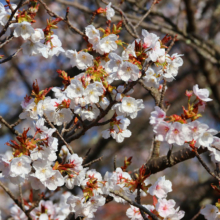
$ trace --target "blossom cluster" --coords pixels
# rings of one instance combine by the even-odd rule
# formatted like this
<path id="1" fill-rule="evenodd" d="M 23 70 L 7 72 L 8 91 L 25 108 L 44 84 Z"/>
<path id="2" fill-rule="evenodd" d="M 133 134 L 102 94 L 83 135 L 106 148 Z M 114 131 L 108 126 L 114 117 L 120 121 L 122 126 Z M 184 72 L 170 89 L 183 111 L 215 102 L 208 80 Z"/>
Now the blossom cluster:
<path id="1" fill-rule="evenodd" d="M 184 212 L 175 207 L 175 200 L 167 200 L 167 193 L 172 191 L 172 183 L 161 176 L 153 185 L 149 183 L 148 177 L 145 173 L 145 169 L 143 166 L 134 181 L 125 168 L 119 167 L 112 173 L 108 172 L 103 176 L 94 169 L 89 169 L 83 165 L 83 158 L 75 153 L 71 153 L 68 146 L 64 145 L 58 150 L 58 140 L 55 136 L 56 128 L 65 125 L 76 126 L 81 125 L 83 130 L 87 123 L 97 126 L 103 118 L 107 115 L 111 118 L 105 122 L 108 128 L 102 131 L 102 138 L 113 137 L 119 144 L 132 135 L 128 128 L 131 119 L 137 118 L 138 112 L 145 108 L 143 100 L 131 97 L 134 86 L 140 79 L 146 88 L 152 88 L 161 91 L 163 81 L 171 82 L 177 76 L 179 67 L 183 65 L 182 55 L 177 54 L 169 55 L 166 51 L 166 44 L 169 39 L 166 35 L 162 40 L 156 35 L 143 29 L 141 38 L 134 40 L 130 45 L 119 39 L 119 34 L 122 28 L 122 22 L 111 25 L 111 19 L 115 13 L 110 3 L 105 9 L 98 9 L 96 13 L 104 13 L 107 18 L 107 29 L 97 28 L 91 24 L 85 28 L 85 40 L 88 46 L 80 51 L 65 50 L 58 36 L 54 34 L 53 29 L 56 29 L 60 19 L 48 20 L 46 28 L 42 29 L 38 28 L 34 29 L 32 25 L 39 6 L 35 1 L 30 1 L 31 5 L 28 10 L 20 11 L 14 14 L 13 22 L 4 36 L 8 36 L 10 29 L 15 38 L 22 37 L 25 42 L 21 46 L 24 55 L 33 56 L 40 55 L 47 59 L 62 54 L 68 58 L 72 67 L 76 67 L 83 72 L 71 79 L 66 72 L 61 70 L 57 71 L 63 82 L 63 87 L 52 87 L 40 91 L 37 81 L 33 83 L 33 89 L 31 94 L 26 96 L 21 105 L 23 110 L 19 117 L 33 121 L 34 133 L 31 137 L 28 133 L 29 129 L 23 131 L 22 135 L 17 136 L 17 140 L 6 144 L 14 150 L 0 155 L 0 165 L 1 177 L 17 185 L 29 181 L 31 189 L 43 192 L 59 190 L 64 185 L 68 190 L 78 186 L 82 190 L 76 196 L 68 192 L 61 196 L 59 203 L 48 201 L 42 199 L 38 206 L 30 212 L 32 219 L 65 219 L 70 212 L 85 219 L 94 219 L 96 210 L 107 202 L 106 197 L 109 196 L 119 203 L 126 203 L 124 196 L 134 201 L 140 191 L 142 196 L 150 195 L 154 197 L 154 204 L 142 205 L 161 219 L 170 220 L 179 220 L 183 218 Z M 219 139 L 213 136 L 218 132 L 195 120 L 200 116 L 198 112 L 204 110 L 205 102 L 211 101 L 207 90 L 200 90 L 196 84 L 193 90 L 198 102 L 194 102 L 184 113 L 182 117 L 174 116 L 166 118 L 166 112 L 157 106 L 151 115 L 150 122 L 153 126 L 157 141 L 166 141 L 170 144 L 182 145 L 186 143 L 193 147 L 205 146 L 212 152 L 212 158 L 215 162 L 220 160 L 218 152 L 210 145 L 220 143 Z M 0 2 L 0 28 L 6 25 L 12 13 L 11 9 L 7 9 Z M 131 220 L 142 220 L 143 218 L 138 208 L 131 206 L 126 213 Z M 17 205 L 11 209 L 11 217 L 26 219 L 27 217 Z M 32 204 L 25 201 L 25 209 L 31 208 Z M 47 96 L 49 90 L 53 92 L 54 98 Z M 193 93 L 187 92 L 189 100 Z M 121 54 L 117 53 L 120 46 L 122 50 Z M 152 64 L 146 69 L 146 63 Z M 14 10 L 17 5 L 11 5 Z"/>
<path id="2" fill-rule="evenodd" d="M 151 113 L 150 122 L 153 126 L 153 130 L 156 136 L 156 140 L 161 141 L 165 141 L 170 144 L 183 145 L 189 146 L 197 149 L 201 147 L 207 148 L 211 153 L 211 158 L 214 163 L 220 162 L 220 155 L 219 150 L 215 149 L 220 146 L 220 138 L 214 136 L 219 132 L 216 130 L 211 128 L 206 124 L 199 122 L 198 119 L 201 115 L 200 113 L 204 111 L 205 106 L 206 102 L 213 100 L 209 98 L 209 91 L 206 89 L 199 89 L 197 84 L 193 88 L 193 92 L 186 92 L 189 101 L 194 92 L 196 99 L 192 105 L 188 102 L 188 111 L 183 107 L 184 112 L 181 116 L 175 115 L 170 116 L 166 116 L 166 112 L 156 105 L 155 110 Z"/>

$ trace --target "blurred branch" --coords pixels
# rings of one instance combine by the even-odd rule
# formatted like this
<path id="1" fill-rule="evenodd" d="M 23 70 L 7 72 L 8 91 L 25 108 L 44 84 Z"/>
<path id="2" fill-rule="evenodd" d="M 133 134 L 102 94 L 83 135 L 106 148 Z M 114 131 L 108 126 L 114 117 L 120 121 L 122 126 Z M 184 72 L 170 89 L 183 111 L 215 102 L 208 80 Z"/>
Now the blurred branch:
<path id="1" fill-rule="evenodd" d="M 79 34 L 83 36 L 85 36 L 83 32 L 82 32 L 77 28 L 72 25 L 69 21 L 68 19 L 64 19 L 64 18 L 56 14 L 56 13 L 49 9 L 49 8 L 45 2 L 41 0 L 38 0 L 43 6 L 48 14 L 52 17 L 58 18 L 60 19 L 67 24 L 70 29 L 73 30 Z"/>
<path id="2" fill-rule="evenodd" d="M 182 148 L 184 149 L 175 152 L 170 155 L 169 158 L 167 156 L 162 156 L 158 158 L 154 158 L 150 160 L 144 165 L 146 170 L 145 172 L 146 176 L 148 174 L 154 174 L 161 171 L 173 166 L 184 161 L 195 157 L 196 155 L 195 151 L 194 153 L 190 148 Z M 201 154 L 208 151 L 206 150 L 208 149 L 200 147 L 198 150 L 198 154 Z M 139 173 L 139 169 L 135 169 L 131 174 L 134 179 L 135 177 L 135 173 Z"/>
<path id="3" fill-rule="evenodd" d="M 0 60 L 0 64 L 4 63 L 10 60 L 16 56 L 17 56 L 17 55 L 22 49 L 23 48 L 19 48 L 16 52 L 5 59 L 4 60 Z"/>
<path id="4" fill-rule="evenodd" d="M 111 191 L 109 192 L 115 195 L 120 197 L 126 201 L 130 204 L 138 208 L 146 213 L 154 220 L 159 220 L 159 218 L 143 206 L 134 201 L 133 201 L 124 195 L 122 194 L 118 191 L 109 190 Z"/>
<path id="5" fill-rule="evenodd" d="M 22 136 L 21 135 L 18 131 L 13 128 L 15 126 L 10 125 L 1 115 L 0 117 L 0 122 L 10 129 L 12 133 L 18 136 Z"/>

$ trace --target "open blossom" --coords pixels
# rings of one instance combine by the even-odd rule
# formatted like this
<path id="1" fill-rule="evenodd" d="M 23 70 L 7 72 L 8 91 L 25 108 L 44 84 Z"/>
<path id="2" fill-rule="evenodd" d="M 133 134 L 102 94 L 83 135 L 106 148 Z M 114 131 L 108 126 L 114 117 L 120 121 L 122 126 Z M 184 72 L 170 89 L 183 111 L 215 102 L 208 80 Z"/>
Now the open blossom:
<path id="1" fill-rule="evenodd" d="M 30 38 L 33 43 L 39 42 L 41 39 L 44 39 L 44 33 L 42 29 L 38 28 L 36 29 L 34 29 L 34 33 L 32 34 Z"/>
<path id="2" fill-rule="evenodd" d="M 171 144 L 183 145 L 185 142 L 190 141 L 192 140 L 191 136 L 191 132 L 187 124 L 182 124 L 178 122 L 174 122 L 171 126 L 169 131 L 167 135 L 167 141 L 170 145 Z"/>
<path id="3" fill-rule="evenodd" d="M 157 41 L 153 47 L 152 50 L 149 51 L 149 56 L 150 60 L 153 60 L 151 61 L 156 62 L 158 58 L 165 55 L 165 50 L 163 47 L 162 49 L 159 41 Z"/>
<path id="4" fill-rule="evenodd" d="M 58 187 L 64 185 L 65 181 L 64 183 L 64 179 L 60 172 L 58 170 L 54 170 L 51 172 L 51 176 L 43 182 L 46 187 L 50 190 L 54 190 Z"/>
<path id="5" fill-rule="evenodd" d="M 117 45 L 115 41 L 117 40 L 117 36 L 115 34 L 111 34 L 101 39 L 96 47 L 97 52 L 101 54 L 108 53 L 112 52 L 110 51 L 115 51 L 117 49 Z"/>
<path id="6" fill-rule="evenodd" d="M 103 94 L 104 90 L 103 92 L 103 87 L 101 83 L 97 82 L 93 83 L 87 86 L 87 88 L 85 90 L 84 95 L 87 96 L 88 100 L 93 103 L 95 103 L 99 102 L 99 97 Z"/>
<path id="7" fill-rule="evenodd" d="M 41 54 L 43 57 L 48 58 L 48 48 L 43 44 L 39 42 L 35 42 L 35 43 L 29 40 L 27 40 L 21 47 L 24 54 L 25 55 L 32 56 L 36 55 Z"/>
<path id="8" fill-rule="evenodd" d="M 156 106 L 155 107 L 155 111 L 151 112 L 150 123 L 151 124 L 155 126 L 159 124 L 159 123 L 163 121 L 166 116 L 166 114 L 160 107 Z"/>
<path id="9" fill-rule="evenodd" d="M 87 68 L 88 67 L 93 65 L 93 56 L 88 53 L 81 51 L 81 53 L 80 51 L 76 57 L 76 64 L 77 68 L 83 70 Z"/>
<path id="10" fill-rule="evenodd" d="M 31 166 L 30 165 L 31 161 L 30 157 L 26 156 L 27 155 L 23 155 L 20 157 L 13 158 L 10 164 L 10 175 L 11 177 L 15 177 L 20 176 L 24 178 L 25 176 L 25 175 L 29 174 L 31 170 Z"/>
<path id="11" fill-rule="evenodd" d="M 106 10 L 106 16 L 108 20 L 112 20 L 111 19 L 115 14 L 115 12 L 113 8 L 111 8 L 111 2 L 107 5 Z"/>
<path id="12" fill-rule="evenodd" d="M 48 57 L 51 57 L 55 55 L 58 56 L 61 52 L 65 52 L 63 48 L 62 47 L 62 43 L 58 37 L 57 35 L 51 35 L 51 40 L 47 42 L 47 45 L 46 43 L 48 50 Z"/>
<path id="13" fill-rule="evenodd" d="M 145 76 L 143 78 L 143 82 L 145 86 L 150 87 L 158 88 L 159 86 L 159 78 L 157 78 L 156 74 L 152 68 L 147 68 L 149 69 L 145 72 Z"/>
<path id="14" fill-rule="evenodd" d="M 157 196 L 157 198 L 166 198 L 167 194 L 167 193 L 172 191 L 172 184 L 169 180 L 165 180 L 165 176 L 161 177 L 156 181 L 154 185 L 151 186 L 148 190 L 149 193 L 153 196 Z"/>
<path id="15" fill-rule="evenodd" d="M 173 214 L 174 212 L 175 214 L 175 208 L 174 210 L 175 202 L 174 200 L 159 199 L 157 204 L 156 205 L 156 209 L 160 216 L 165 218 L 166 217 Z"/>
<path id="16" fill-rule="evenodd" d="M 199 212 L 208 220 L 215 220 L 219 211 L 217 207 L 213 205 L 209 204 L 204 207 L 206 208 L 204 208 Z"/>
<path id="17" fill-rule="evenodd" d="M 152 48 L 159 39 L 159 37 L 153 33 L 150 33 L 146 30 L 142 30 L 142 33 L 144 45 L 145 48 Z"/>
<path id="18" fill-rule="evenodd" d="M 170 129 L 171 125 L 172 124 L 165 122 L 167 121 L 163 121 L 161 122 L 155 127 L 154 128 L 154 133 L 156 133 L 156 140 L 161 141 L 165 141 L 167 139 L 167 135 Z"/>
<path id="19" fill-rule="evenodd" d="M 119 71 L 118 70 L 118 74 L 122 80 L 126 82 L 130 80 L 130 79 L 134 81 L 138 79 L 139 75 L 139 70 L 137 66 L 129 62 L 125 61 L 122 65 Z"/>
<path id="20" fill-rule="evenodd" d="M 31 37 L 31 35 L 35 33 L 35 31 L 33 27 L 32 28 L 31 23 L 24 21 L 20 23 L 11 24 L 10 27 L 15 27 L 14 33 L 13 33 L 15 37 L 17 37 L 21 36 L 24 40 L 26 40 Z"/>
<path id="21" fill-rule="evenodd" d="M 211 97 L 210 99 L 209 97 L 209 93 L 208 89 L 199 89 L 197 84 L 193 86 L 193 91 L 194 93 L 197 97 L 198 98 L 203 101 L 205 102 L 212 101 Z"/>
<path id="22" fill-rule="evenodd" d="M 83 93 L 84 93 L 84 89 L 81 81 L 74 79 L 72 79 L 71 82 L 71 84 L 67 87 L 65 91 L 68 98 L 73 99 L 73 98 L 82 97 Z"/>

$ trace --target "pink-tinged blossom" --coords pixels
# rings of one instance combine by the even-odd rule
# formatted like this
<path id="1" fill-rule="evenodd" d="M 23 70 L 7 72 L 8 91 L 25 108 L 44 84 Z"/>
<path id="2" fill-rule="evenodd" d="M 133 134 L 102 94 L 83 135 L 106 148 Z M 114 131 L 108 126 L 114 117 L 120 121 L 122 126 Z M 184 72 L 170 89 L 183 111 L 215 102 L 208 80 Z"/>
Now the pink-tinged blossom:
<path id="1" fill-rule="evenodd" d="M 129 60 L 129 55 L 131 55 L 135 57 L 136 57 L 136 54 L 134 49 L 135 47 L 135 40 L 133 43 L 128 45 L 128 46 L 122 53 L 122 59 L 125 60 Z"/>
<path id="2" fill-rule="evenodd" d="M 188 123 L 188 126 L 191 131 L 191 133 L 192 139 L 197 140 L 203 135 L 205 131 L 207 131 L 209 127 L 208 126 L 208 125 L 201 123 L 200 122 L 196 120 L 197 121 L 195 121 Z"/>
<path id="3" fill-rule="evenodd" d="M 169 180 L 165 180 L 165 176 L 161 177 L 156 181 L 154 185 L 151 186 L 148 190 L 149 193 L 153 196 L 157 196 L 157 198 L 166 198 L 167 194 L 167 193 L 172 191 L 172 184 Z"/>
<path id="4" fill-rule="evenodd" d="M 166 116 L 166 114 L 160 107 L 156 106 L 155 107 L 155 111 L 153 111 L 151 112 L 150 123 L 151 124 L 155 126 L 156 126 L 161 122 L 163 121 Z"/>
<path id="5" fill-rule="evenodd" d="M 55 120 L 55 124 L 59 126 L 66 122 L 67 123 L 68 123 L 72 120 L 73 116 L 73 115 L 72 111 L 68 108 L 63 108 L 57 112 Z"/>
<path id="6" fill-rule="evenodd" d="M 181 210 L 179 212 L 179 206 L 175 211 L 175 213 L 169 215 L 163 220 L 179 220 L 183 218 L 185 214 L 185 212 Z"/>
<path id="7" fill-rule="evenodd" d="M 65 184 L 65 186 L 69 189 L 73 189 L 75 185 L 78 186 L 80 186 L 82 183 L 84 181 L 87 168 L 82 169 L 80 172 L 74 172 L 76 171 L 71 172 L 71 174 L 69 175 L 67 175 L 64 177 L 65 181 L 66 186 Z"/>
<path id="8" fill-rule="evenodd" d="M 198 84 L 197 84 L 193 86 L 193 90 L 194 94 L 198 97 L 197 98 L 205 102 L 208 102 L 213 100 L 210 98 L 209 97 L 209 93 L 208 89 L 199 89 Z"/>
<path id="9" fill-rule="evenodd" d="M 75 213 L 75 218 L 76 218 L 81 215 L 84 208 L 84 199 L 85 201 L 84 197 L 80 197 L 72 195 L 67 199 L 67 203 L 69 206 L 70 211 Z"/>
<path id="10" fill-rule="evenodd" d="M 184 143 L 192 140 L 191 135 L 191 131 L 188 126 L 187 124 L 182 124 L 178 122 L 174 122 L 171 126 L 169 131 L 167 135 L 167 141 L 170 145 L 171 144 L 183 145 Z"/>
<path id="11" fill-rule="evenodd" d="M 219 211 L 217 207 L 213 205 L 209 204 L 204 207 L 206 208 L 204 208 L 199 212 L 208 220 L 215 220 Z"/>
<path id="12" fill-rule="evenodd" d="M 28 219 L 25 213 L 16 205 L 14 205 L 10 210 L 11 218 L 12 216 L 13 220 L 26 220 Z"/>
<path id="13" fill-rule="evenodd" d="M 159 39 L 159 37 L 153 33 L 150 33 L 146 30 L 142 30 L 142 33 L 144 45 L 143 46 L 148 49 L 153 47 L 155 44 Z"/>
<path id="14" fill-rule="evenodd" d="M 156 205 L 156 209 L 160 216 L 165 218 L 166 217 L 175 213 L 175 208 L 174 210 L 175 202 L 174 200 L 159 199 L 157 204 Z"/>
<path id="15" fill-rule="evenodd" d="M 161 141 L 165 141 L 167 137 L 167 133 L 169 132 L 171 125 L 172 124 L 165 122 L 167 121 L 163 121 L 159 123 L 158 126 L 154 127 L 154 130 L 153 130 L 156 135 L 156 140 Z"/>
<path id="16" fill-rule="evenodd" d="M 130 80 L 130 79 L 134 81 L 138 79 L 139 72 L 139 68 L 135 65 L 129 62 L 125 61 L 122 65 L 119 71 L 118 70 L 118 74 L 122 80 L 126 82 Z"/>
<path id="17" fill-rule="evenodd" d="M 2 154 L 0 154 L 0 171 L 1 171 L 3 175 L 7 177 L 9 175 L 10 167 L 10 163 L 11 161 L 14 157 L 12 153 L 12 151 L 6 151 L 6 153 Z"/>
<path id="18" fill-rule="evenodd" d="M 107 5 L 106 10 L 106 14 L 107 20 L 110 20 L 111 22 L 111 18 L 115 15 L 115 12 L 113 8 L 111 8 L 111 2 Z"/>
<path id="19" fill-rule="evenodd" d="M 30 167 L 31 160 L 29 156 L 23 155 L 20 157 L 13 158 L 10 164 L 10 176 L 13 177 L 21 176 L 21 177 L 25 178 L 25 175 L 29 174 L 31 170 L 31 165 Z"/>
<path id="20" fill-rule="evenodd" d="M 156 62 L 159 57 L 165 55 L 165 50 L 163 47 L 162 49 L 160 43 L 158 40 L 152 48 L 153 49 L 149 51 L 149 56 L 150 60 L 153 60 L 151 61 Z"/>
<path id="21" fill-rule="evenodd" d="M 32 188 L 35 190 L 40 190 L 38 189 L 42 190 L 45 190 L 45 186 L 43 184 L 35 175 L 36 174 L 30 174 L 29 177 L 29 179 L 28 179 L 30 183 Z"/>
<path id="22" fill-rule="evenodd" d="M 67 159 L 67 163 L 71 165 L 71 170 L 76 171 L 74 172 L 78 172 L 82 170 L 83 168 L 82 166 L 83 158 L 80 157 L 76 154 L 71 154 L 73 155 L 69 155 Z"/>

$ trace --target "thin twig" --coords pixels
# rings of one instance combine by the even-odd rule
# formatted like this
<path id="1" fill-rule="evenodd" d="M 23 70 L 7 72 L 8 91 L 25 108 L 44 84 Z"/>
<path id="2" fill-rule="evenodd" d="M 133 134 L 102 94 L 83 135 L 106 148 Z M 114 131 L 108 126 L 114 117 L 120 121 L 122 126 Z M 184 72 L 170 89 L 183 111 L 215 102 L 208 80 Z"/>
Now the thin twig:
<path id="1" fill-rule="evenodd" d="M 0 181 L 0 185 L 3 189 L 15 203 L 26 215 L 28 218 L 28 220 L 32 220 L 32 219 L 29 213 L 25 212 L 25 211 L 22 206 L 22 204 L 17 200 L 19 199 L 16 199 L 10 190 Z"/>
<path id="2" fill-rule="evenodd" d="M 0 118 L 0 122 L 2 123 L 11 130 L 11 132 L 18 136 L 22 136 L 21 135 L 18 131 L 14 129 L 12 125 L 11 125 L 7 122 L 5 120 L 1 115 Z"/>
<path id="3" fill-rule="evenodd" d="M 117 166 L 116 160 L 117 156 L 116 154 L 114 157 L 114 172 L 116 170 Z"/>
<path id="4" fill-rule="evenodd" d="M 140 187 L 138 187 L 137 191 L 137 195 L 136 199 L 138 204 L 141 205 L 141 198 L 140 191 Z M 143 217 L 144 220 L 149 220 L 145 214 L 142 209 L 139 209 L 142 217 Z"/>
<path id="5" fill-rule="evenodd" d="M 22 6 L 23 0 L 20 0 L 20 1 L 15 9 L 11 14 L 8 21 L 0 33 L 0 38 L 4 33 L 5 35 L 5 33 L 7 30 L 9 26 L 10 25 L 13 18 L 16 13 L 21 6 Z"/>
<path id="6" fill-rule="evenodd" d="M 206 170 L 209 174 L 219 181 L 220 181 L 220 178 L 214 174 L 202 159 L 198 153 L 196 149 L 195 152 L 196 156 L 202 165 Z"/>
<path id="7" fill-rule="evenodd" d="M 19 194 L 21 202 L 22 210 L 26 211 L 25 210 L 24 203 L 22 192 L 22 187 L 20 183 L 19 185 Z"/>
<path id="8" fill-rule="evenodd" d="M 146 213 L 154 220 L 159 220 L 159 218 L 143 206 L 134 201 L 133 201 L 124 195 L 119 192 L 120 191 L 116 191 L 110 190 L 110 194 L 111 193 L 122 198 L 130 204 L 140 209 Z"/>
<path id="9" fill-rule="evenodd" d="M 72 155 L 73 153 L 73 151 L 69 145 L 61 135 L 54 125 L 50 122 L 46 115 L 44 113 L 44 117 L 47 122 L 51 127 L 55 129 L 55 131 L 62 141 L 63 141 L 70 152 Z"/>
<path id="10" fill-rule="evenodd" d="M 145 18 L 149 15 L 152 10 L 154 6 L 157 2 L 157 0 L 154 0 L 150 8 L 140 20 L 135 26 L 135 29 L 140 25 Z"/>
<path id="11" fill-rule="evenodd" d="M 97 162 L 102 161 L 102 156 L 88 163 L 83 165 L 83 167 L 88 167 L 93 164 Z"/>
<path id="12" fill-rule="evenodd" d="M 43 0 L 38 0 L 43 6 L 47 12 L 51 17 L 59 18 L 65 22 L 71 30 L 73 30 L 79 34 L 83 36 L 85 36 L 85 34 L 79 30 L 79 29 L 75 27 L 69 22 L 68 18 L 67 16 L 65 20 L 63 17 L 62 17 L 58 15 L 51 10 L 49 8 Z"/>
<path id="13" fill-rule="evenodd" d="M 22 49 L 23 48 L 19 48 L 16 52 L 5 59 L 0 61 L 0 64 L 4 63 L 10 60 L 16 56 L 17 56 L 17 55 Z"/>

